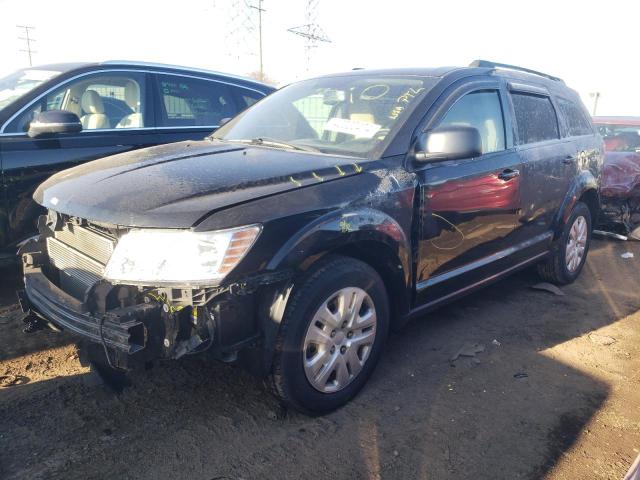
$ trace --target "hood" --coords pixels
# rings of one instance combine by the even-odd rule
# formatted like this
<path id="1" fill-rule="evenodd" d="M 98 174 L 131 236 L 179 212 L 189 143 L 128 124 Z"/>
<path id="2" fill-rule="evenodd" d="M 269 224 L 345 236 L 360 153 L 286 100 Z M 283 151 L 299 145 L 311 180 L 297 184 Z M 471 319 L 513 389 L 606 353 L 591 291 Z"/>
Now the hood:
<path id="1" fill-rule="evenodd" d="M 57 173 L 40 185 L 34 194 L 34 199 L 43 206 L 65 214 L 114 225 L 167 228 L 190 228 L 209 214 L 217 210 L 258 198 L 341 178 L 363 172 L 358 159 L 297 151 L 205 140 L 198 142 L 190 141 L 158 146 L 116 155 L 91 162 Z"/>

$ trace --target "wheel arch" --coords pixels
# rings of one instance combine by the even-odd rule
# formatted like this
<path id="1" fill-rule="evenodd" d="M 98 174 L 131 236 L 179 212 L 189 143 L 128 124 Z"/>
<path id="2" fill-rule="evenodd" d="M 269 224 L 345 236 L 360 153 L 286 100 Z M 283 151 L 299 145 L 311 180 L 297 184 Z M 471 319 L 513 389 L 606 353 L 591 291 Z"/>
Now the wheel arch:
<path id="1" fill-rule="evenodd" d="M 398 222 L 383 212 L 369 208 L 334 212 L 318 219 L 290 238 L 277 253 L 268 265 L 269 270 L 290 269 L 295 272 L 293 279 L 276 286 L 265 289 L 261 294 L 260 307 L 264 339 L 262 357 L 262 366 L 264 374 L 270 370 L 276 339 L 288 301 L 295 286 L 295 282 L 331 255 L 339 255 L 359 260 L 371 266 L 380 276 L 388 293 L 391 310 L 390 326 L 398 326 L 409 310 L 411 298 L 411 250 L 408 236 Z"/>
<path id="2" fill-rule="evenodd" d="M 285 268 L 300 272 L 306 271 L 327 254 L 342 255 L 358 259 L 372 266 L 380 275 L 384 282 L 391 300 L 399 303 L 399 313 L 405 313 L 409 307 L 409 299 L 407 294 L 411 285 L 411 250 L 409 234 L 394 218 L 379 210 L 367 207 L 342 211 L 332 212 L 316 220 L 290 238 L 276 254 L 268 265 L 269 271 Z"/>
<path id="3" fill-rule="evenodd" d="M 556 225 L 554 239 L 559 238 L 565 225 L 569 218 L 576 202 L 581 201 L 587 205 L 592 215 L 592 226 L 597 224 L 597 219 L 600 209 L 600 198 L 597 179 L 590 171 L 586 170 L 581 172 L 575 179 L 567 193 L 562 203 L 555 223 Z"/>
<path id="4" fill-rule="evenodd" d="M 592 227 L 595 227 L 598 223 L 598 219 L 600 212 L 600 198 L 597 188 L 589 188 L 581 194 L 578 200 L 586 204 L 589 209 L 591 213 Z"/>

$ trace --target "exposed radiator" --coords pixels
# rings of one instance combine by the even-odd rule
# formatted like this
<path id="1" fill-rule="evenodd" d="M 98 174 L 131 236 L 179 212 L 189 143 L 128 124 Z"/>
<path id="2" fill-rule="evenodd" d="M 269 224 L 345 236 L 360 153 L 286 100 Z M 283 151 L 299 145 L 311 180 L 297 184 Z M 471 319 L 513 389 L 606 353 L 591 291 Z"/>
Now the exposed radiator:
<path id="1" fill-rule="evenodd" d="M 66 224 L 62 229 L 54 232 L 55 238 L 61 242 L 104 265 L 106 265 L 112 254 L 115 246 L 115 240 L 95 230 L 70 224 Z"/>
<path id="2" fill-rule="evenodd" d="M 50 261 L 60 272 L 60 285 L 63 290 L 79 299 L 83 299 L 85 292 L 89 288 L 103 276 L 105 266 L 113 252 L 116 240 L 94 230 L 67 223 L 62 229 L 54 232 L 54 237 L 47 237 L 47 250 Z"/>

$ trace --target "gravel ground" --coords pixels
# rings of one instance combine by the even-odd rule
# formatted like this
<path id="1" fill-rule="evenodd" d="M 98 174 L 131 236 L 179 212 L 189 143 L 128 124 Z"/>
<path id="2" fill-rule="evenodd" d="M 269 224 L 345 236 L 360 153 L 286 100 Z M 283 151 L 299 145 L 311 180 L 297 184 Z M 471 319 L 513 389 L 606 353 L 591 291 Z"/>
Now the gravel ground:
<path id="1" fill-rule="evenodd" d="M 197 358 L 157 364 L 152 370 L 134 375 L 134 384 L 118 396 L 99 383 L 91 372 L 81 367 L 71 335 L 46 332 L 23 335 L 13 294 L 16 284 L 5 271 L 0 290 L 0 479 L 297 479 L 301 478 L 366 479 L 596 479 L 621 479 L 640 450 L 640 243 L 595 241 L 580 281 L 562 288 L 565 297 L 529 288 L 538 281 L 533 272 L 522 272 L 414 322 L 390 338 L 381 363 L 363 392 L 346 407 L 326 417 L 312 418 L 282 409 L 261 382 L 235 367 Z M 461 349 L 476 351 L 475 357 L 452 359 Z M 628 250 L 636 254 L 632 260 L 619 257 Z"/>

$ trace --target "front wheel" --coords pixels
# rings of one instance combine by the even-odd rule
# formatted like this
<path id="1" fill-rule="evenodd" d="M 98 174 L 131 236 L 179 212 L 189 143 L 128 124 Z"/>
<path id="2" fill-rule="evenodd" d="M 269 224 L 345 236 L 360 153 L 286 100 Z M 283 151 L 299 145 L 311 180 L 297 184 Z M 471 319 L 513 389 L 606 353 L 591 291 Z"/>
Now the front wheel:
<path id="1" fill-rule="evenodd" d="M 561 285 L 572 283 L 579 275 L 585 263 L 591 240 L 591 214 L 587 205 L 582 202 L 577 202 L 552 253 L 551 257 L 544 262 L 538 265 L 538 272 L 542 279 Z"/>
<path id="2" fill-rule="evenodd" d="M 276 394 L 285 403 L 308 414 L 320 414 L 329 412 L 343 405 L 359 392 L 370 376 L 379 358 L 388 333 L 389 309 L 387 293 L 383 282 L 377 272 L 367 264 L 351 258 L 334 256 L 325 261 L 301 279 L 295 288 L 284 315 L 276 345 L 272 381 Z"/>

